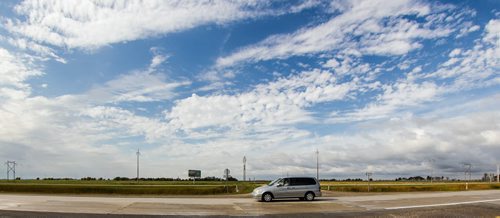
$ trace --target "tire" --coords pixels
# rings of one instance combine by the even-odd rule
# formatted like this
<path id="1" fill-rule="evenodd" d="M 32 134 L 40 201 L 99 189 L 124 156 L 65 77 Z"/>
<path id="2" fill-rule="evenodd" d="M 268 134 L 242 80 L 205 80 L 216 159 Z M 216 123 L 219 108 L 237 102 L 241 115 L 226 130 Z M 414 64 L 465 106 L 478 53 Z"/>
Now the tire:
<path id="1" fill-rule="evenodd" d="M 304 197 L 305 200 L 308 201 L 313 201 L 315 198 L 315 194 L 312 192 L 307 192 Z"/>
<path id="2" fill-rule="evenodd" d="M 264 193 L 262 196 L 262 201 L 265 202 L 271 202 L 273 198 L 272 194 L 270 193 Z"/>

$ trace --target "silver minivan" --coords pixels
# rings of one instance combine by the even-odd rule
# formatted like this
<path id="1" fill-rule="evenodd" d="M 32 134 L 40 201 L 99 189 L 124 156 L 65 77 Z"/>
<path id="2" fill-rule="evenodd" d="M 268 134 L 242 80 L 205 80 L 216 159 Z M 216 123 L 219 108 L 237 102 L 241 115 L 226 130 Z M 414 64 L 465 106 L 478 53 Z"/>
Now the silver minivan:
<path id="1" fill-rule="evenodd" d="M 254 198 L 260 201 L 270 202 L 274 199 L 283 198 L 298 198 L 302 200 L 312 201 L 317 197 L 321 197 L 321 191 L 319 182 L 315 178 L 311 177 L 288 177 L 284 178 L 279 178 L 273 181 L 266 185 L 254 189 L 252 194 Z"/>

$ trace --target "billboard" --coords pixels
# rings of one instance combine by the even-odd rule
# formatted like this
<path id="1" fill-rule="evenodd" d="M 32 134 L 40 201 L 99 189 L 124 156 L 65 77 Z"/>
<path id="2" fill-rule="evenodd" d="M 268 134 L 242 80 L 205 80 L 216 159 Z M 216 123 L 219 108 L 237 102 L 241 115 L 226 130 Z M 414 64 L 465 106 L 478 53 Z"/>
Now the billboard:
<path id="1" fill-rule="evenodd" d="M 201 170 L 188 170 L 188 176 L 191 177 L 197 178 L 201 178 Z"/>

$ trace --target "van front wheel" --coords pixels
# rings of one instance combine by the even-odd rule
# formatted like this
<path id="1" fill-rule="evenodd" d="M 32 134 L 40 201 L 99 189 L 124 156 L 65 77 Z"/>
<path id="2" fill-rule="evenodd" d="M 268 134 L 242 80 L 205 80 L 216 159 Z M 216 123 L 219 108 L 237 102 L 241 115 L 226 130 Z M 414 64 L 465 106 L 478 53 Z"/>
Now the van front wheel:
<path id="1" fill-rule="evenodd" d="M 315 197 L 314 193 L 312 192 L 307 192 L 305 195 L 304 199 L 307 201 L 313 201 Z"/>
<path id="2" fill-rule="evenodd" d="M 270 193 L 264 193 L 262 196 L 262 200 L 265 202 L 271 202 L 273 197 L 272 196 Z"/>

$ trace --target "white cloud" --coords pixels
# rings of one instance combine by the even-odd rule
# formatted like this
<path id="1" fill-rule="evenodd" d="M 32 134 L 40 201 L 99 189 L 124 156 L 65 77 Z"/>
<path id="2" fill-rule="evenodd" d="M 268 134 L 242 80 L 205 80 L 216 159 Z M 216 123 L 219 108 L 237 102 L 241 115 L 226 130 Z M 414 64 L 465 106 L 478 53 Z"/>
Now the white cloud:
<path id="1" fill-rule="evenodd" d="M 129 101 L 142 102 L 146 102 L 166 100 L 174 98 L 177 94 L 173 91 L 179 87 L 189 85 L 190 81 L 171 82 L 167 82 L 166 78 L 163 74 L 144 71 L 137 71 L 129 74 L 120 75 L 118 78 L 107 82 L 103 85 L 97 86 L 90 90 L 86 94 L 90 101 L 116 103 Z"/>
<path id="2" fill-rule="evenodd" d="M 33 42 L 33 41 L 22 38 L 7 38 L 7 41 L 12 45 L 23 50 L 28 50 L 33 52 L 38 55 L 39 55 L 44 59 L 52 58 L 57 61 L 61 63 L 67 63 L 65 59 L 57 55 L 56 54 L 54 50 L 46 46 L 44 46 L 38 43 Z"/>
<path id="3" fill-rule="evenodd" d="M 170 132 L 165 123 L 157 119 L 138 116 L 126 110 L 116 107 L 109 107 L 91 105 L 85 95 L 67 95 L 50 98 L 39 96 L 32 96 L 31 87 L 27 80 L 43 74 L 27 59 L 1 48 L 0 53 L 0 120 L 0 147 L 2 151 L 0 158 L 5 159 L 13 158 L 21 164 L 18 175 L 24 178 L 36 176 L 45 177 L 79 177 L 91 175 L 96 176 L 130 176 L 134 173 L 128 171 L 127 156 L 127 146 L 137 147 L 124 139 L 132 137 L 145 137 L 145 143 L 157 142 L 160 137 L 164 142 L 166 137 Z M 126 79 L 108 84 L 116 90 L 128 89 L 124 87 L 129 80 Z M 94 169 L 96 165 L 102 165 L 97 173 Z M 154 78 L 149 81 L 158 82 Z"/>
<path id="4" fill-rule="evenodd" d="M 349 112 L 340 112 L 336 111 L 331 114 L 333 122 L 347 122 L 385 118 L 400 110 L 410 109 L 414 110 L 426 103 L 433 102 L 449 94 L 471 89 L 476 88 L 487 87 L 496 85 L 500 82 L 498 70 L 500 66 L 500 28 L 496 28 L 497 20 L 492 20 L 486 25 L 483 40 L 477 40 L 472 49 L 465 49 L 455 48 L 449 54 L 449 59 L 439 65 L 436 71 L 428 73 L 421 73 L 423 67 L 417 66 L 410 72 L 406 74 L 406 79 L 397 82 L 391 85 L 382 85 L 383 93 L 379 94 L 375 100 L 362 108 Z M 440 85 L 440 79 L 450 79 L 449 81 Z"/>
<path id="5" fill-rule="evenodd" d="M 499 44 L 500 36 L 500 19 L 493 19 L 489 21 L 485 28 L 486 35 L 484 38 L 484 40 L 488 41 L 493 44 Z"/>
<path id="6" fill-rule="evenodd" d="M 224 24 L 234 21 L 268 15 L 274 15 L 306 9 L 315 5 L 306 3 L 292 11 L 286 7 L 274 10 L 269 9 L 270 4 L 260 1 L 189 1 L 185 2 L 153 0 L 147 1 L 105 1 L 89 0 L 74 2 L 59 0 L 52 1 L 26 0 L 15 6 L 15 10 L 23 19 L 7 19 L 5 26 L 10 32 L 29 38 L 37 42 L 63 47 L 91 49 L 119 42 L 128 41 L 180 31 L 207 24 Z"/>
<path id="7" fill-rule="evenodd" d="M 454 57 L 462 53 L 462 50 L 458 48 L 456 48 L 452 50 L 449 54 L 450 57 Z"/>
<path id="8" fill-rule="evenodd" d="M 157 67 L 161 64 L 165 62 L 168 58 L 168 56 L 162 55 L 155 55 L 151 61 L 150 68 L 155 68 Z"/>
<path id="9" fill-rule="evenodd" d="M 158 72 L 158 66 L 163 63 L 168 59 L 168 56 L 159 53 L 157 48 L 151 49 L 154 55 L 147 70 L 141 71 L 134 71 L 130 73 L 120 75 L 116 78 L 107 82 L 102 85 L 95 86 L 84 95 L 82 97 L 86 98 L 89 102 L 100 103 L 140 102 L 150 102 L 173 99 L 176 96 L 175 89 L 192 83 L 189 81 L 173 81 L 167 78 L 165 74 Z"/>
<path id="10" fill-rule="evenodd" d="M 424 103 L 434 101 L 443 92 L 442 88 L 431 82 L 416 83 L 407 79 L 388 85 L 383 85 L 382 87 L 383 93 L 379 94 L 373 102 L 368 104 L 364 107 L 350 112 L 341 113 L 337 112 L 332 113 L 332 122 L 349 122 L 385 118 L 394 115 L 394 113 L 402 109 L 409 108 L 409 107 L 414 109 Z"/>
<path id="11" fill-rule="evenodd" d="M 313 70 L 315 71 L 305 72 L 297 75 L 279 79 L 274 82 L 258 85 L 251 91 L 235 95 L 222 95 L 198 96 L 194 94 L 188 98 L 177 101 L 171 111 L 167 112 L 167 119 L 169 119 L 171 124 L 178 128 L 187 130 L 205 127 L 242 128 L 255 125 L 276 125 L 291 124 L 299 122 L 311 121 L 311 118 L 305 108 L 320 102 L 340 100 L 346 97 L 347 94 L 355 88 L 356 83 L 347 83 L 339 84 L 331 73 L 327 71 Z"/>
<path id="12" fill-rule="evenodd" d="M 428 74 L 424 74 L 420 75 L 421 78 L 430 79 L 453 79 L 453 82 L 448 89 L 449 92 L 456 92 L 462 90 L 467 90 L 473 88 L 485 87 L 499 84 L 500 80 L 498 78 L 499 74 L 498 70 L 500 66 L 500 21 L 495 19 L 489 21 L 485 28 L 482 40 L 476 40 L 472 48 L 468 49 L 463 49 L 457 48 L 451 51 L 449 55 L 450 58 L 443 63 L 435 71 Z"/>
<path id="13" fill-rule="evenodd" d="M 25 80 L 31 77 L 36 76 L 41 76 L 43 73 L 34 67 L 34 62 L 30 57 L 17 54 L 13 54 L 6 49 L 0 48 L 0 85 L 7 86 L 13 86 L 17 88 L 23 88 L 27 87 L 24 83 Z"/>
<path id="14" fill-rule="evenodd" d="M 415 1 L 383 1 L 379 2 L 373 1 L 355 1 L 341 5 L 341 14 L 332 18 L 326 22 L 316 26 L 303 28 L 293 33 L 274 35 L 258 43 L 243 48 L 227 56 L 218 58 L 215 66 L 222 67 L 228 67 L 243 62 L 254 62 L 266 60 L 287 58 L 293 56 L 332 51 L 347 52 L 353 52 L 361 54 L 388 55 L 401 55 L 422 47 L 420 40 L 447 36 L 456 30 L 457 24 L 451 19 L 446 19 L 446 14 L 442 11 L 444 7 L 436 7 Z M 416 16 L 424 19 L 423 23 L 405 18 L 405 16 Z M 465 13 L 458 13 L 455 17 L 465 16 Z M 454 10 L 450 5 L 446 10 Z"/>
<path id="15" fill-rule="evenodd" d="M 463 26 L 459 31 L 455 38 L 459 38 L 464 36 L 472 32 L 478 31 L 481 28 L 477 25 L 473 25 L 473 23 L 471 22 L 466 22 L 461 26 Z"/>
<path id="16" fill-rule="evenodd" d="M 123 74 L 82 94 L 53 97 L 36 96 L 27 81 L 44 74 L 34 63 L 32 57 L 0 49 L 0 158 L 15 157 L 23 164 L 22 174 L 33 176 L 133 176 L 134 149 L 142 147 L 144 176 L 185 177 L 185 169 L 201 167 L 205 175 L 219 175 L 224 168 L 238 169 L 243 153 L 249 160 L 249 172 L 259 178 L 269 178 L 288 171 L 292 175 L 314 174 L 314 151 L 317 146 L 322 154 L 322 175 L 331 176 L 360 174 L 370 167 L 378 174 L 406 174 L 409 168 L 414 173 L 426 173 L 422 159 L 433 158 L 441 165 L 435 169 L 456 176 L 458 160 L 471 161 L 482 170 L 499 155 L 499 130 L 498 95 L 484 96 L 479 100 L 446 102 L 447 95 L 475 86 L 489 86 L 500 83 L 498 78 L 500 21 L 492 20 L 485 26 L 482 39 L 475 41 L 472 48 L 457 48 L 446 54 L 450 57 L 438 65 L 438 70 L 433 72 L 429 65 L 404 57 L 393 60 L 406 74 L 406 78 L 393 82 L 372 81 L 385 64 L 369 64 L 363 61 L 362 54 L 399 55 L 421 46 L 421 39 L 445 36 L 456 27 L 440 20 L 458 20 L 462 15 L 443 16 L 433 11 L 432 7 L 414 2 L 383 2 L 388 6 L 372 12 L 371 2 L 359 2 L 356 13 L 351 13 L 355 8 L 346 1 L 337 4 L 333 10 L 344 13 L 323 24 L 303 29 L 292 34 L 275 36 L 267 39 L 278 44 L 261 48 L 262 59 L 243 58 L 239 61 L 254 61 L 327 51 L 320 47 L 339 45 L 343 52 L 322 56 L 322 68 L 293 74 L 253 86 L 248 90 L 233 94 L 221 92 L 204 95 L 194 95 L 171 102 L 173 106 L 161 115 L 138 115 L 147 113 L 139 102 L 155 102 L 171 100 L 178 96 L 176 89 L 191 83 L 184 81 L 174 81 L 158 70 L 169 59 L 156 48 L 151 48 L 153 57 L 145 69 Z M 48 32 L 64 37 L 63 46 L 88 48 L 125 40 L 131 35 L 113 36 L 89 45 L 85 35 L 76 31 L 74 36 L 55 27 Z M 238 72 L 227 69 L 209 71 L 195 79 L 212 82 L 199 90 L 210 90 L 231 84 L 226 80 L 235 78 Z M 54 14 L 57 18 L 64 10 L 85 25 L 96 25 L 88 13 L 79 14 L 82 9 L 59 9 Z M 314 109 L 332 103 L 325 109 L 336 108 L 338 101 L 343 101 L 331 120 L 323 121 L 324 111 Z M 39 36 L 26 36 L 30 37 L 16 46 L 30 50 L 30 43 L 51 43 L 49 39 L 31 41 Z M 334 36 L 344 37 L 345 32 L 351 32 L 362 40 L 352 45 L 348 34 L 337 43 Z M 142 32 L 142 37 L 182 30 L 185 26 L 175 30 L 160 29 L 154 32 Z M 34 26 L 46 22 L 41 19 L 10 24 Z M 407 20 L 402 15 L 414 15 L 427 22 L 417 23 Z M 117 106 L 125 102 L 138 106 L 139 112 Z M 278 39 L 291 39 L 296 46 L 291 50 L 282 43 Z M 328 29 L 342 21 L 346 30 Z M 311 0 L 300 6 L 299 11 L 317 3 Z M 432 111 L 424 114 L 412 114 L 417 109 Z M 103 3 L 97 11 L 104 14 L 107 3 Z M 336 122 L 361 121 L 347 124 L 331 124 L 332 120 Z M 50 57 L 50 47 L 40 48 Z M 220 24 L 230 22 L 229 18 L 221 18 Z M 370 98 L 377 91 L 381 91 L 366 103 L 364 97 Z M 392 48 L 382 47 L 376 42 L 382 42 Z M 47 12 L 47 25 L 52 25 Z M 364 20 L 366 13 L 371 14 L 369 19 Z M 97 165 L 101 166 L 97 172 L 93 171 Z M 427 30 L 443 30 L 432 33 Z M 118 12 L 110 10 L 111 16 Z M 473 24 L 467 30 L 476 28 Z M 352 110 L 343 108 L 353 106 Z"/>

